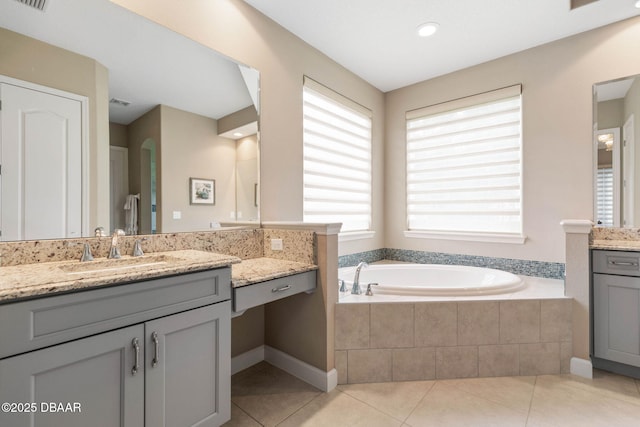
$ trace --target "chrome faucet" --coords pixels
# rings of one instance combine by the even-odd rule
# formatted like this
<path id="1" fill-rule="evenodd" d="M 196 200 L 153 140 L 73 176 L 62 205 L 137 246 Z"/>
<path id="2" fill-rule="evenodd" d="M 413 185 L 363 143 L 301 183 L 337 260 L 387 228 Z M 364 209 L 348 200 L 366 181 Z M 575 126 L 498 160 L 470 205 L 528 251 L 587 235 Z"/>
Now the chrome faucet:
<path id="1" fill-rule="evenodd" d="M 118 237 L 120 236 L 124 236 L 125 234 L 123 230 L 121 229 L 115 229 L 112 235 L 112 238 L 110 250 L 109 254 L 107 258 L 112 259 L 117 259 L 121 258 L 120 249 L 119 251 L 118 244 Z"/>
<path id="2" fill-rule="evenodd" d="M 362 268 L 367 267 L 368 267 L 368 263 L 364 262 L 360 262 L 356 268 L 353 283 L 351 294 L 355 294 L 359 295 L 362 294 L 362 291 L 359 284 L 359 279 L 360 273 Z"/>
<path id="3" fill-rule="evenodd" d="M 142 242 L 148 240 L 148 238 L 145 238 L 147 237 L 135 240 L 133 249 L 132 256 L 136 257 L 145 255 L 142 249 Z"/>

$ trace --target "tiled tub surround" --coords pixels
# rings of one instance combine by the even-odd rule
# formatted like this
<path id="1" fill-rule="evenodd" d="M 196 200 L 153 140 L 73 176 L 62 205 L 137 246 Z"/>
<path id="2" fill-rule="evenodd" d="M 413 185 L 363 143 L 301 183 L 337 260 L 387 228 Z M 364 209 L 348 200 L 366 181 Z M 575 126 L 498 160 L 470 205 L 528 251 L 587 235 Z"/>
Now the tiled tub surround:
<path id="1" fill-rule="evenodd" d="M 339 260 L 339 267 L 356 266 L 360 261 L 373 262 L 384 260 L 428 264 L 460 265 L 491 268 L 497 269 L 520 275 L 556 279 L 563 279 L 565 267 L 563 263 L 546 262 L 501 258 L 432 252 L 385 248 L 371 251 L 341 256 Z"/>
<path id="2" fill-rule="evenodd" d="M 367 303 L 340 303 L 336 306 L 335 359 L 339 384 L 459 378 L 553 374 L 568 373 L 572 349 L 572 299 L 560 297 L 545 299 L 512 299 L 500 300 Z"/>

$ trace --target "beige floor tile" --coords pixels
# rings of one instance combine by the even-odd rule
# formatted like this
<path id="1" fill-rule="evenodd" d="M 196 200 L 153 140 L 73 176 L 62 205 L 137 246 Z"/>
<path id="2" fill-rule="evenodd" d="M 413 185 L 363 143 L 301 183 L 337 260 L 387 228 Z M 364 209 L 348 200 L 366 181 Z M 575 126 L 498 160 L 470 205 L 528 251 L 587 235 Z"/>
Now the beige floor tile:
<path id="1" fill-rule="evenodd" d="M 260 424 L 253 419 L 246 413 L 233 403 L 231 406 L 231 420 L 222 425 L 225 427 L 260 427 Z"/>
<path id="2" fill-rule="evenodd" d="M 618 380 L 608 378 L 603 381 L 583 382 L 571 376 L 543 376 L 537 378 L 531 409 L 529 424 L 533 425 L 588 426 L 640 426 L 640 400 L 623 392 L 609 390 L 613 383 L 619 386 Z"/>
<path id="3" fill-rule="evenodd" d="M 433 386 L 436 381 L 413 381 L 411 382 L 400 382 L 382 383 L 362 384 L 344 385 L 337 387 L 342 391 L 351 396 L 399 420 L 404 421 L 420 401 Z"/>
<path id="4" fill-rule="evenodd" d="M 334 390 L 331 392 L 322 394 L 284 421 L 278 426 L 287 427 L 312 427 L 316 426 L 347 427 L 399 427 L 403 423 L 338 390 Z"/>
<path id="5" fill-rule="evenodd" d="M 521 412 L 528 413 L 533 395 L 536 377 L 532 376 L 527 377 L 523 376 L 521 377 L 504 377 L 449 380 L 442 381 L 442 383 L 450 385 L 475 396 L 483 398 Z"/>
<path id="6" fill-rule="evenodd" d="M 598 370 L 594 370 L 593 379 L 588 379 L 572 375 L 564 375 L 542 376 L 538 377 L 537 382 L 538 387 L 546 387 L 552 384 L 560 382 L 567 386 L 574 387 L 589 391 L 605 396 L 616 399 L 624 400 L 636 404 L 640 404 L 640 395 L 635 381 L 631 378 Z"/>
<path id="7" fill-rule="evenodd" d="M 321 393 L 319 390 L 283 371 L 265 362 L 261 362 L 233 376 L 231 386 L 232 402 L 254 419 L 264 426 L 274 426 L 299 409 Z"/>
<path id="8" fill-rule="evenodd" d="M 231 392 L 232 396 L 258 395 L 284 393 L 303 392 L 320 392 L 316 388 L 289 374 L 265 362 L 261 362 L 232 376 L 231 385 Z"/>
<path id="9" fill-rule="evenodd" d="M 513 410 L 504 406 L 466 392 L 446 382 L 438 381 L 405 422 L 410 426 L 416 427 L 443 426 L 451 427 L 458 426 L 468 427 L 495 426 L 515 427 L 520 426 L 525 426 L 527 414 Z"/>

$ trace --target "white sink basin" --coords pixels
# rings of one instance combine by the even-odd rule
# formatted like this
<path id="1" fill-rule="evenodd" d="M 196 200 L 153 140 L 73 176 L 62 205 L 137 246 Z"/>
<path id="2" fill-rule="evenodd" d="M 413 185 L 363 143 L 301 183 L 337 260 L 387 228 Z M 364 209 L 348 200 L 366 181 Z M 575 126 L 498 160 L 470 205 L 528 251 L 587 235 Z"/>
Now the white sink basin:
<path id="1" fill-rule="evenodd" d="M 129 257 L 117 259 L 107 259 L 96 261 L 91 261 L 60 266 L 61 270 L 68 274 L 106 273 L 110 272 L 115 273 L 128 270 L 146 268 L 165 265 L 179 260 L 176 258 L 165 255 L 147 255 L 139 257 Z"/>

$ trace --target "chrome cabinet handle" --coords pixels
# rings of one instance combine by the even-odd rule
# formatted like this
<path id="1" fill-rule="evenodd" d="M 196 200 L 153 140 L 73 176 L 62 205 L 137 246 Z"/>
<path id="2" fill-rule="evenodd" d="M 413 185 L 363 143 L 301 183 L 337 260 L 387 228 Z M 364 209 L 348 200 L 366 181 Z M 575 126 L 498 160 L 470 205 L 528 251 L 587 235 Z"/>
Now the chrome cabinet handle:
<path id="1" fill-rule="evenodd" d="M 638 266 L 638 263 L 636 262 L 632 262 L 614 261 L 610 261 L 608 262 L 612 265 L 619 266 Z"/>
<path id="2" fill-rule="evenodd" d="M 132 375 L 134 375 L 138 372 L 139 368 L 139 363 L 140 349 L 139 342 L 137 338 L 132 339 L 132 346 L 134 350 L 135 358 L 135 362 L 133 367 L 131 371 Z"/>
<path id="3" fill-rule="evenodd" d="M 272 288 L 271 292 L 275 293 L 279 292 L 283 292 L 291 288 L 291 285 L 283 285 L 285 286 L 275 287 L 277 288 Z"/>
<path id="4" fill-rule="evenodd" d="M 159 343 L 158 334 L 154 331 L 151 336 L 152 341 L 154 344 L 154 357 L 151 364 L 152 367 L 156 367 L 158 365 L 159 361 Z"/>

